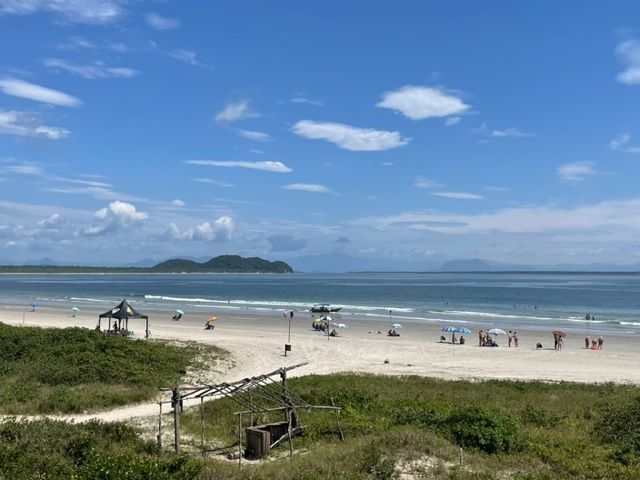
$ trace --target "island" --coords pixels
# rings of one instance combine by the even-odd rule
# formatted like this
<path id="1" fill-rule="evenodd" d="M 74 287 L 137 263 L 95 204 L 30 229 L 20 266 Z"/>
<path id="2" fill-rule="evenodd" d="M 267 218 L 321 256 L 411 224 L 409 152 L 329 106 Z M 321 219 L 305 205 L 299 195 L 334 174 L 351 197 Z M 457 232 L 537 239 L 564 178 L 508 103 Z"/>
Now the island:
<path id="1" fill-rule="evenodd" d="M 271 261 L 257 257 L 242 257 L 238 255 L 221 255 L 204 262 L 197 262 L 192 260 L 176 258 L 161 262 L 151 267 L 116 267 L 45 265 L 0 265 L 0 273 L 293 273 L 293 268 L 284 261 Z"/>

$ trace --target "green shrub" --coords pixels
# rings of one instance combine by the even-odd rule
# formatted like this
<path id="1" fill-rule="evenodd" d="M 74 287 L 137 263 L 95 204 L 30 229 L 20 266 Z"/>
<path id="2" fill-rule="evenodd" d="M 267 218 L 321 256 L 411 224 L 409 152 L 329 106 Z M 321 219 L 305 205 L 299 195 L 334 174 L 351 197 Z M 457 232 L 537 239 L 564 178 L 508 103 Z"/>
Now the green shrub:
<path id="1" fill-rule="evenodd" d="M 449 432 L 455 442 L 462 447 L 476 449 L 492 454 L 513 452 L 520 448 L 519 434 L 517 426 L 509 417 L 497 411 L 477 406 L 455 408 L 445 421 L 445 427 Z"/>

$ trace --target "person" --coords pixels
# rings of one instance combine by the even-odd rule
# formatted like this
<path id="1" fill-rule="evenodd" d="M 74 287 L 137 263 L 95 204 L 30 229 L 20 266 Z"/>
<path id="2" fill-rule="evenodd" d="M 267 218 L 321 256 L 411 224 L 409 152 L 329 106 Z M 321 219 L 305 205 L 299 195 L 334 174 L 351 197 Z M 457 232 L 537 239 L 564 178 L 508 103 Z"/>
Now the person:
<path id="1" fill-rule="evenodd" d="M 117 321 L 114 320 L 113 327 L 113 329 L 112 327 L 114 333 L 117 332 L 118 328 Z"/>
<path id="2" fill-rule="evenodd" d="M 288 313 L 285 309 L 283 312 L 283 319 L 286 321 L 288 318 Z"/>
<path id="3" fill-rule="evenodd" d="M 587 336 L 585 338 L 585 349 L 589 349 L 590 347 L 590 338 L 591 337 Z"/>
<path id="4" fill-rule="evenodd" d="M 466 341 L 464 337 L 465 336 L 461 336 L 459 340 L 459 344 L 462 345 L 464 345 Z"/>
<path id="5" fill-rule="evenodd" d="M 508 347 L 511 347 L 512 343 L 512 335 L 513 335 L 511 330 L 509 330 L 508 333 Z"/>
<path id="6" fill-rule="evenodd" d="M 599 336 L 598 339 L 598 350 L 601 350 L 603 347 L 604 340 L 602 336 Z"/>
<path id="7" fill-rule="evenodd" d="M 334 328 L 330 333 L 331 338 L 332 337 L 336 337 L 337 336 L 337 332 Z"/>
<path id="8" fill-rule="evenodd" d="M 585 317 L 586 320 L 591 320 L 591 317 L 589 313 L 587 313 Z"/>
<path id="9" fill-rule="evenodd" d="M 444 343 L 446 341 L 446 337 L 441 335 L 440 338 L 440 343 Z"/>
<path id="10" fill-rule="evenodd" d="M 554 332 L 553 331 L 554 343 L 554 350 L 558 350 L 559 344 L 559 336 Z"/>
<path id="11" fill-rule="evenodd" d="M 560 335 L 558 335 L 557 340 L 558 346 L 558 350 L 562 350 L 563 344 L 563 337 Z"/>
<path id="12" fill-rule="evenodd" d="M 456 343 L 456 339 L 455 332 L 452 332 L 452 343 L 454 344 Z"/>
<path id="13" fill-rule="evenodd" d="M 289 313 L 289 317 L 292 321 L 294 316 L 294 311 L 292 310 L 291 309 Z"/>
<path id="14" fill-rule="evenodd" d="M 597 350 L 598 345 L 597 344 L 597 339 L 595 338 L 593 338 L 591 342 L 591 349 L 593 350 Z"/>
<path id="15" fill-rule="evenodd" d="M 513 333 L 513 339 L 515 348 L 518 348 L 518 338 L 517 333 L 515 330 Z"/>
<path id="16" fill-rule="evenodd" d="M 479 346 L 483 346 L 484 337 L 484 333 L 483 330 L 480 330 L 479 333 Z"/>

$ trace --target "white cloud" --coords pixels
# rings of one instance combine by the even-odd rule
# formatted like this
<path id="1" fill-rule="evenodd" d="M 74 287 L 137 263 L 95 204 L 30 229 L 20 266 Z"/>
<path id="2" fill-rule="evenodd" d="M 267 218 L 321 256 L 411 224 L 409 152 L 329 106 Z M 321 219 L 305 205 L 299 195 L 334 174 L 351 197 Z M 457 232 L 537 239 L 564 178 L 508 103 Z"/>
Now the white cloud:
<path id="1" fill-rule="evenodd" d="M 34 116 L 26 112 L 0 110 L 0 133 L 18 136 L 27 137 L 42 138 L 50 140 L 56 140 L 66 138 L 70 135 L 70 131 L 63 128 L 44 125 Z"/>
<path id="2" fill-rule="evenodd" d="M 164 17 L 156 13 L 150 13 L 145 16 L 145 22 L 153 28 L 160 31 L 175 29 L 181 27 L 181 22 L 179 19 Z"/>
<path id="3" fill-rule="evenodd" d="M 622 134 L 613 139 L 610 143 L 609 146 L 610 149 L 616 151 L 621 151 L 627 153 L 640 154 L 640 147 L 629 145 L 632 137 L 628 134 Z"/>
<path id="4" fill-rule="evenodd" d="M 340 123 L 322 122 L 316 122 L 309 120 L 303 120 L 296 123 L 293 127 L 294 133 L 305 138 L 317 140 L 324 140 L 335 144 L 340 148 L 352 151 L 382 151 L 400 147 L 408 144 L 411 139 L 402 137 L 399 132 L 393 131 L 376 130 L 368 128 L 360 128 Z"/>
<path id="5" fill-rule="evenodd" d="M 395 230 L 401 225 L 414 230 L 426 230 L 451 234 L 469 234 L 473 233 L 486 234 L 498 232 L 531 234 L 538 233 L 571 231 L 580 232 L 607 232 L 616 231 L 619 235 L 619 239 L 637 242 L 637 236 L 640 232 L 640 197 L 627 200 L 615 201 L 605 201 L 595 204 L 564 208 L 549 205 L 503 209 L 493 212 L 468 215 L 426 212 L 409 212 L 381 218 L 366 217 L 356 220 L 353 224 L 385 230 Z"/>
<path id="6" fill-rule="evenodd" d="M 208 178 L 192 178 L 191 180 L 196 182 L 214 185 L 227 188 L 235 186 L 234 185 L 234 184 L 227 182 L 212 179 Z"/>
<path id="7" fill-rule="evenodd" d="M 115 21 L 122 13 L 121 5 L 126 2 L 123 0 L 0 0 L 0 13 L 7 14 L 25 15 L 32 14 L 42 11 L 53 13 L 59 18 L 70 23 L 91 24 L 105 24 Z"/>
<path id="8" fill-rule="evenodd" d="M 212 66 L 199 60 L 196 52 L 188 50 L 182 49 L 174 49 L 166 53 L 171 57 L 175 59 L 183 62 L 189 65 L 203 67 L 208 69 L 212 69 Z"/>
<path id="9" fill-rule="evenodd" d="M 187 204 L 182 200 L 178 199 L 175 199 L 170 202 L 170 205 L 177 207 L 183 207 Z"/>
<path id="10" fill-rule="evenodd" d="M 323 102 L 316 100 L 311 99 L 301 96 L 297 96 L 290 99 L 291 103 L 304 104 L 308 104 L 316 106 L 323 106 L 324 104 Z"/>
<path id="11" fill-rule="evenodd" d="M 438 188 L 443 186 L 442 184 L 432 179 L 427 178 L 423 177 L 417 177 L 414 182 L 414 187 L 418 188 L 429 189 Z"/>
<path id="12" fill-rule="evenodd" d="M 388 108 L 399 112 L 410 119 L 417 120 L 421 120 L 429 118 L 437 118 L 455 115 L 457 116 L 469 110 L 470 106 L 466 104 L 459 98 L 438 88 L 407 85 L 395 91 L 386 92 L 382 95 L 383 99 L 375 106 L 383 108 Z"/>
<path id="13" fill-rule="evenodd" d="M 113 201 L 108 206 L 95 212 L 94 217 L 98 223 L 84 230 L 84 234 L 89 235 L 96 235 L 112 233 L 131 227 L 145 221 L 148 217 L 147 212 L 139 212 L 134 205 L 126 202 L 118 201 Z"/>
<path id="14" fill-rule="evenodd" d="M 225 242 L 231 240 L 235 227 L 235 222 L 230 216 L 221 216 L 212 223 L 205 222 L 187 230 L 181 231 L 174 222 L 170 224 L 167 233 L 170 238 L 185 240 L 204 241 Z"/>
<path id="15" fill-rule="evenodd" d="M 1 169 L 2 173 L 16 174 L 23 175 L 36 176 L 40 176 L 44 174 L 44 173 L 40 166 L 34 164 L 24 163 L 25 164 L 14 165 L 10 165 Z"/>
<path id="16" fill-rule="evenodd" d="M 270 135 L 266 133 L 258 131 L 255 131 L 239 129 L 235 131 L 242 137 L 255 141 L 266 142 L 272 140 Z"/>
<path id="17" fill-rule="evenodd" d="M 463 118 L 456 116 L 452 116 L 454 117 L 449 117 L 445 119 L 445 126 L 451 126 L 459 124 L 462 119 Z"/>
<path id="18" fill-rule="evenodd" d="M 52 58 L 46 58 L 41 61 L 44 65 L 55 70 L 63 70 L 74 75 L 87 79 L 110 78 L 130 78 L 139 74 L 139 71 L 128 67 L 106 67 L 103 62 L 95 62 L 92 64 L 79 65 L 64 59 Z"/>
<path id="19" fill-rule="evenodd" d="M 560 180 L 565 183 L 575 184 L 580 183 L 585 180 L 590 176 L 596 175 L 600 173 L 595 168 L 595 163 L 588 161 L 579 161 L 561 165 L 557 168 L 556 172 Z"/>
<path id="20" fill-rule="evenodd" d="M 277 161 L 250 162 L 244 161 L 220 161 L 198 160 L 190 160 L 185 162 L 191 165 L 210 166 L 232 168 L 242 168 L 267 171 L 278 173 L 287 173 L 293 170 L 281 162 Z"/>
<path id="21" fill-rule="evenodd" d="M 504 130 L 494 130 L 491 132 L 491 136 L 496 137 L 533 137 L 536 135 L 529 133 L 520 131 L 516 128 L 508 128 Z"/>
<path id="22" fill-rule="evenodd" d="M 463 192 L 432 192 L 432 195 L 453 199 L 464 200 L 480 200 L 484 198 L 484 197 L 480 195 Z"/>
<path id="23" fill-rule="evenodd" d="M 80 100 L 66 93 L 33 84 L 25 81 L 12 78 L 4 78 L 0 80 L 0 91 L 7 95 L 23 98 L 39 102 L 55 105 L 70 107 L 78 107 L 83 104 Z"/>
<path id="24" fill-rule="evenodd" d="M 218 113 L 215 117 L 216 122 L 221 123 L 232 123 L 247 118 L 259 117 L 260 114 L 251 110 L 249 105 L 249 101 L 245 100 L 241 101 L 228 103 L 222 111 Z"/>
<path id="25" fill-rule="evenodd" d="M 282 187 L 283 189 L 309 192 L 318 193 L 332 193 L 332 191 L 327 187 L 323 185 L 318 184 L 298 183 L 293 183 L 295 184 L 290 184 Z"/>
<path id="26" fill-rule="evenodd" d="M 640 42 L 634 38 L 621 43 L 617 46 L 615 51 L 617 56 L 626 68 L 616 76 L 618 82 L 628 85 L 635 85 L 640 84 Z"/>
<path id="27" fill-rule="evenodd" d="M 77 36 L 70 36 L 66 42 L 60 43 L 55 46 L 62 50 L 77 50 L 86 48 L 87 49 L 91 49 L 96 48 L 95 44 L 87 40 L 86 38 Z"/>

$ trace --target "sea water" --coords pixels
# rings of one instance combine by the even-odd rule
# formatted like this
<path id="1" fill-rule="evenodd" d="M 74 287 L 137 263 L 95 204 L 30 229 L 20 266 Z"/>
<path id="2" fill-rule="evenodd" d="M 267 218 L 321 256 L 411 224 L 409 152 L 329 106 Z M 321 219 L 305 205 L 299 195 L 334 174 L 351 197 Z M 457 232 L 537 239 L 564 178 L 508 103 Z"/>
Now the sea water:
<path id="1" fill-rule="evenodd" d="M 0 275 L 0 304 L 31 306 L 32 301 L 40 306 L 109 308 L 126 297 L 139 310 L 182 310 L 189 314 L 220 314 L 237 312 L 279 317 L 283 309 L 294 310 L 300 315 L 310 315 L 309 308 L 317 302 L 343 307 L 338 316 L 351 322 L 363 319 L 412 323 L 430 323 L 541 330 L 560 328 L 580 332 L 640 335 L 640 275 L 630 274 L 514 273 L 352 273 L 347 274 L 75 274 L 40 274 Z M 586 320 L 587 313 L 594 316 L 595 320 Z"/>

